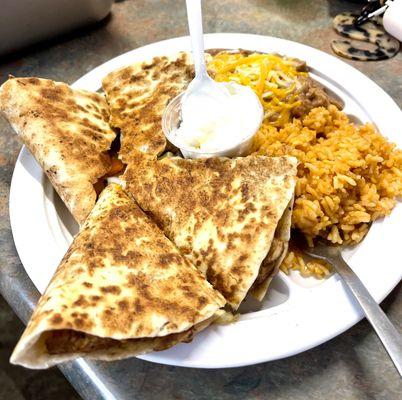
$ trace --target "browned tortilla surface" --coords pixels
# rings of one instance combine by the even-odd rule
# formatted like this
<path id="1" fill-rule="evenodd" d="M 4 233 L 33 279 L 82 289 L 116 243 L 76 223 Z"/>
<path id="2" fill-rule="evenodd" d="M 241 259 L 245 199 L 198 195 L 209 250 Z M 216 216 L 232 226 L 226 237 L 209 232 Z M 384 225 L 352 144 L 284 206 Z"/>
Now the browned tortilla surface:
<path id="1" fill-rule="evenodd" d="M 188 53 L 180 53 L 170 57 L 156 57 L 150 60 L 136 63 L 112 72 L 103 79 L 103 87 L 110 107 L 111 115 L 110 122 L 112 126 L 121 129 L 121 148 L 119 156 L 123 162 L 128 164 L 135 153 L 142 153 L 155 158 L 166 150 L 167 143 L 162 130 L 162 116 L 167 103 L 185 89 L 194 76 L 194 70 Z"/>
<path id="2" fill-rule="evenodd" d="M 23 142 L 39 163 L 54 187 L 75 218 L 79 223 L 83 222 L 95 204 L 96 196 L 93 184 L 109 170 L 111 160 L 105 155 L 115 137 L 115 133 L 108 124 L 109 114 L 107 103 L 102 95 L 72 88 L 65 84 L 46 79 L 32 78 L 11 78 L 0 87 L 0 109 L 9 121 Z"/>
<path id="3" fill-rule="evenodd" d="M 197 331 L 208 325 L 225 302 L 221 295 L 213 289 L 198 270 L 185 259 L 159 229 L 122 190 L 119 185 L 110 185 L 102 193 L 97 203 L 68 250 L 40 301 L 29 323 L 12 356 L 11 362 L 34 368 L 43 368 L 84 355 L 97 359 L 118 359 L 169 347 L 180 341 L 190 339 L 193 329 Z"/>
<path id="4" fill-rule="evenodd" d="M 277 226 L 293 196 L 297 161 L 292 157 L 280 157 L 274 158 L 255 156 L 231 159 L 223 158 L 214 158 L 198 160 L 189 160 L 178 158 L 165 158 L 159 161 L 141 157 L 129 165 L 123 177 L 126 183 L 126 189 L 136 200 L 142 209 L 150 215 L 186 257 L 204 273 L 215 288 L 221 292 L 232 307 L 237 308 L 257 277 L 261 265 L 269 252 Z"/>

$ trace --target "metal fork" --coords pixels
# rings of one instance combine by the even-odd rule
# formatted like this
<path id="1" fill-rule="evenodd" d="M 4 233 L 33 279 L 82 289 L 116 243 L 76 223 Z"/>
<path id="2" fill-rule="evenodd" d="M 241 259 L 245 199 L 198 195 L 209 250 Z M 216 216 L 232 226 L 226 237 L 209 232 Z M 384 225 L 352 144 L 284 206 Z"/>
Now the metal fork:
<path id="1" fill-rule="evenodd" d="M 308 256 L 328 262 L 340 276 L 360 305 L 368 320 L 370 322 L 394 364 L 399 374 L 402 376 L 402 336 L 370 294 L 359 278 L 345 261 L 342 256 L 342 246 L 332 245 L 322 240 L 318 240 L 314 243 L 314 247 L 309 247 L 304 237 L 301 233 L 296 232 L 291 236 L 298 248 Z"/>

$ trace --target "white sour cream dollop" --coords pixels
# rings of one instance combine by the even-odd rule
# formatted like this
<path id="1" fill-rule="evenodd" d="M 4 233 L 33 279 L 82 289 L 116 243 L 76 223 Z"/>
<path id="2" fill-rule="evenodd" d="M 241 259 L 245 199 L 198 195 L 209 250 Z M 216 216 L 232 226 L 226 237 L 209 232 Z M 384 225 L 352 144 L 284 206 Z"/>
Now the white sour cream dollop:
<path id="1" fill-rule="evenodd" d="M 179 127 L 171 133 L 175 143 L 182 143 L 185 147 L 208 153 L 217 152 L 231 148 L 254 135 L 263 120 L 263 108 L 257 96 L 251 88 L 232 82 L 223 82 L 218 84 L 222 91 L 222 96 L 212 97 L 207 93 L 187 96 L 182 103 L 181 115 L 182 121 Z"/>

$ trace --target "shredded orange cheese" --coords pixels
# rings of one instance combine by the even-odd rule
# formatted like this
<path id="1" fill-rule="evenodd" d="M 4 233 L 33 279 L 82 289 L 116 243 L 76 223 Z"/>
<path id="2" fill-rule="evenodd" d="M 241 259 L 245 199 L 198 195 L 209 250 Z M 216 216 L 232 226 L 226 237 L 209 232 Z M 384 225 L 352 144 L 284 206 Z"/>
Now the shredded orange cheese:
<path id="1" fill-rule="evenodd" d="M 307 72 L 298 71 L 296 60 L 279 56 L 274 54 L 258 54 L 244 55 L 237 53 L 232 53 L 222 52 L 214 56 L 209 64 L 209 69 L 213 72 L 215 80 L 219 82 L 227 82 L 232 81 L 252 88 L 260 99 L 264 109 L 264 119 L 273 125 L 281 127 L 290 120 L 291 110 L 302 103 L 298 100 L 297 90 L 300 84 L 297 78 L 300 76 L 308 76 Z"/>

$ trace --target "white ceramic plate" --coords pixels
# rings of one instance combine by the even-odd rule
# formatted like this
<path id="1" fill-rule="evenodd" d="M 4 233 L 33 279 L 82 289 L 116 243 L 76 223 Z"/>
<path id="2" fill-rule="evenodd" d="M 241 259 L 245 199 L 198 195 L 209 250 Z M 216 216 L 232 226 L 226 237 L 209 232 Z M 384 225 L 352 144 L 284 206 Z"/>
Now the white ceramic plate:
<path id="1" fill-rule="evenodd" d="M 167 351 L 151 353 L 140 358 L 160 363 L 191 367 L 219 368 L 246 365 L 282 358 L 302 352 L 328 340 L 346 330 L 362 318 L 362 312 L 337 275 L 321 282 L 312 278 L 304 279 L 294 272 L 290 277 L 280 273 L 274 280 L 266 299 L 261 304 L 247 301 L 241 308 L 243 314 L 238 322 L 227 326 L 212 326 L 197 336 L 191 344 L 181 344 Z M 28 274 L 38 289 L 43 292 L 77 230 L 77 226 L 34 159 L 24 148 L 18 158 L 13 177 L 10 196 L 10 212 L 12 229 L 16 246 L 22 262 Z M 331 90 L 344 101 L 346 111 L 357 120 L 373 122 L 383 134 L 402 147 L 402 138 L 398 134 L 402 125 L 402 117 L 400 109 L 382 89 L 365 76 L 345 63 L 325 53 L 304 45 L 276 38 L 243 34 L 213 34 L 205 36 L 206 48 L 241 48 L 266 52 L 277 52 L 306 60 L 312 69 L 312 75 Z M 401 280 L 400 249 L 400 228 L 402 224 L 402 208 L 400 203 L 390 217 L 374 223 L 363 243 L 345 255 L 350 264 L 377 301 L 381 301 Z M 151 57 L 189 49 L 189 38 L 177 38 L 153 44 L 134 50 L 115 58 L 96 68 L 74 83 L 73 87 L 96 91 L 101 88 L 101 79 L 109 72 L 124 65 Z"/>

